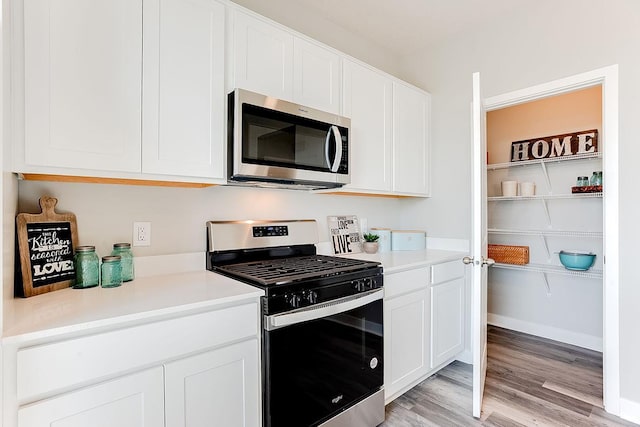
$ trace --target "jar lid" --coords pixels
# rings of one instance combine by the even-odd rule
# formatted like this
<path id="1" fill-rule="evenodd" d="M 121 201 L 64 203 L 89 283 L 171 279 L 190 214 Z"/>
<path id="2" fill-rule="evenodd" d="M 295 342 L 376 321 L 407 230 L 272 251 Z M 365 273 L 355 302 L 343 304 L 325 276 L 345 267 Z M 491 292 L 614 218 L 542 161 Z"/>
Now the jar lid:
<path id="1" fill-rule="evenodd" d="M 75 251 L 78 252 L 91 252 L 95 251 L 95 246 L 85 245 L 87 246 L 79 246 L 75 248 Z"/>
<path id="2" fill-rule="evenodd" d="M 578 179 L 582 179 L 586 180 L 589 178 L 586 176 L 579 176 Z"/>
<path id="3" fill-rule="evenodd" d="M 102 257 L 102 262 L 105 263 L 110 263 L 117 262 L 121 261 L 121 257 L 117 255 L 109 255 L 111 256 L 106 256 Z"/>
<path id="4" fill-rule="evenodd" d="M 130 248 L 131 246 L 131 244 L 129 243 L 116 243 L 112 246 L 115 248 Z"/>

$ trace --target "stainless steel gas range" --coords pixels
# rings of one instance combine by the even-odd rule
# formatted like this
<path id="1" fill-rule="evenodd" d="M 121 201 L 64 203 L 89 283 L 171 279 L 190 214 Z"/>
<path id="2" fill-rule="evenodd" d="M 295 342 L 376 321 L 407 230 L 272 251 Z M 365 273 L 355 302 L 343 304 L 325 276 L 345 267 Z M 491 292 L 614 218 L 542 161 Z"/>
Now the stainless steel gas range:
<path id="1" fill-rule="evenodd" d="M 318 241 L 318 228 L 315 220 L 294 220 L 290 221 L 211 221 L 207 223 L 207 269 L 261 288 L 266 292 L 262 302 L 262 349 L 263 425 L 267 427 L 310 426 L 339 427 L 373 427 L 384 421 L 382 268 L 379 263 L 338 257 L 317 255 L 315 245 Z"/>

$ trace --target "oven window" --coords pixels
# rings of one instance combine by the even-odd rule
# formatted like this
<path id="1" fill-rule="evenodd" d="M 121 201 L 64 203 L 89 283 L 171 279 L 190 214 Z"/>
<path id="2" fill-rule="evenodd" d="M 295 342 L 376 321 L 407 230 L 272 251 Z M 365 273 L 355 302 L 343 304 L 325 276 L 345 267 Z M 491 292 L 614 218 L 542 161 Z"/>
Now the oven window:
<path id="1" fill-rule="evenodd" d="M 265 425 L 274 427 L 287 425 L 310 426 L 330 418 L 345 408 L 380 389 L 383 383 L 383 347 L 382 300 L 378 300 L 359 308 L 347 312 L 270 331 L 264 331 Z"/>
<path id="2" fill-rule="evenodd" d="M 248 104 L 242 104 L 242 121 L 243 131 L 242 152 L 243 162 L 260 165 L 284 167 L 322 171 L 328 171 L 330 167 L 326 162 L 325 147 L 328 134 L 330 138 L 329 151 L 329 159 L 335 158 L 336 145 L 330 130 L 331 126 L 324 123 Z M 342 134 L 346 139 L 346 129 L 340 128 Z"/>

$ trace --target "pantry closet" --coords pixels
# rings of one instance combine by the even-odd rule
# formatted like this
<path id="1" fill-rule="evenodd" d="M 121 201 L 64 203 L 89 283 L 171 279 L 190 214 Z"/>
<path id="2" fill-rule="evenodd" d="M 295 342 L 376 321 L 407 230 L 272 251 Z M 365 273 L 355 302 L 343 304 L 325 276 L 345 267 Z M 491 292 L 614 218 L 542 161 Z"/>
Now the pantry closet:
<path id="1" fill-rule="evenodd" d="M 603 192 L 571 193 L 579 177 L 590 176 L 603 169 L 602 153 L 605 142 L 602 138 L 602 85 L 579 90 L 487 112 L 487 179 L 489 244 L 528 246 L 529 260 L 524 266 L 501 262 L 489 270 L 488 291 L 488 323 L 598 351 L 603 351 Z M 569 155 L 533 161 L 512 161 L 512 142 L 536 141 L 548 137 L 597 130 L 597 152 L 580 155 Z M 596 253 L 594 266 L 585 271 L 570 271 L 561 266 L 558 255 L 561 250 Z M 518 181 L 517 195 L 503 196 L 502 181 Z M 533 196 L 529 192 L 529 183 L 534 183 Z"/>

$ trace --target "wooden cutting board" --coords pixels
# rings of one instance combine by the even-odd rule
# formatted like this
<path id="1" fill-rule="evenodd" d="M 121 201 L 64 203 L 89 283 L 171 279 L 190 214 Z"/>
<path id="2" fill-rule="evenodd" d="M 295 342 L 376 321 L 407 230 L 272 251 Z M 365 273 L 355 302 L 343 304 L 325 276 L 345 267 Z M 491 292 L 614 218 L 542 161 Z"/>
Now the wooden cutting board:
<path id="1" fill-rule="evenodd" d="M 55 208 L 58 199 L 44 195 L 39 201 L 42 212 L 38 214 L 19 213 L 16 218 L 18 245 L 18 252 L 22 282 L 22 296 L 27 297 L 65 288 L 71 286 L 75 280 L 75 271 L 73 259 L 74 249 L 78 244 L 77 224 L 75 215 L 71 213 L 56 213 Z"/>

